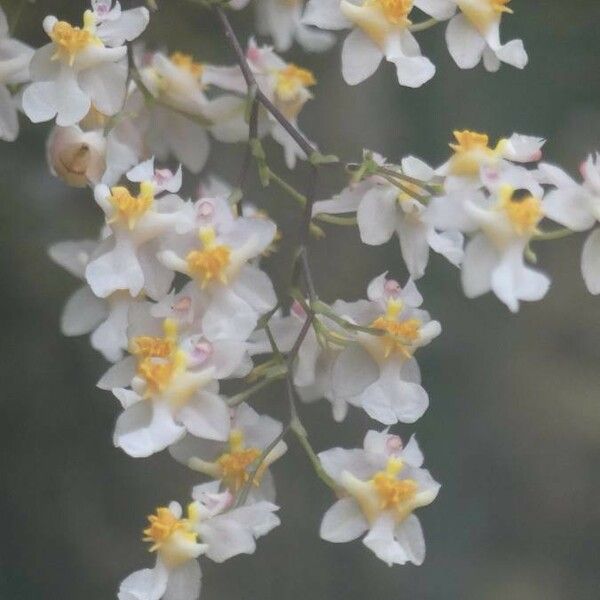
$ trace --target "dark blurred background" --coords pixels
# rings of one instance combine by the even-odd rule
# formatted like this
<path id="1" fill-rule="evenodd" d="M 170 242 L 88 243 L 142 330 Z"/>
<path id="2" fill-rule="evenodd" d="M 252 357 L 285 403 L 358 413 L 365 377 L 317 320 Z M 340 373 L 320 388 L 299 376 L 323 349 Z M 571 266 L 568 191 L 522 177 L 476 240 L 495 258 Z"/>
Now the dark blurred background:
<path id="1" fill-rule="evenodd" d="M 257 554 L 218 565 L 202 560 L 206 600 L 416 598 L 420 600 L 595 600 L 600 598 L 600 303 L 586 292 L 579 270 L 581 236 L 538 247 L 540 263 L 555 281 L 546 299 L 512 315 L 492 296 L 471 302 L 461 295 L 458 272 L 436 255 L 421 285 L 429 310 L 444 325 L 444 335 L 419 354 L 426 386 L 431 396 L 431 408 L 416 426 L 398 429 L 404 435 L 416 431 L 426 455 L 426 463 L 443 487 L 437 502 L 420 513 L 426 533 L 428 555 L 424 566 L 388 568 L 359 543 L 332 545 L 318 539 L 319 521 L 333 498 L 313 474 L 293 439 L 287 457 L 275 466 L 283 525 L 260 542 Z M 152 561 L 139 537 L 147 513 L 172 498 L 185 500 L 197 478 L 164 454 L 137 461 L 112 447 L 111 434 L 118 409 L 116 400 L 93 386 L 106 367 L 85 338 L 65 339 L 59 332 L 59 314 L 68 295 L 79 284 L 47 259 L 47 246 L 61 239 L 95 237 L 101 218 L 89 191 L 70 189 L 49 175 L 43 159 L 48 125 L 34 127 L 22 119 L 22 134 L 15 144 L 0 143 L 0 261 L 2 340 L 0 415 L 0 598 L 4 600 L 65 599 L 106 600 L 115 597 L 120 579 Z M 390 64 L 357 88 L 341 82 L 339 46 L 325 54 L 308 56 L 295 49 L 285 57 L 317 72 L 316 98 L 302 112 L 301 126 L 325 150 L 352 161 L 367 146 L 395 160 L 411 152 L 436 165 L 445 160 L 453 128 L 485 130 L 495 137 L 518 132 L 548 137 L 545 157 L 574 171 L 589 151 L 600 148 L 600 6 L 596 0 L 513 0 L 514 16 L 504 19 L 503 38 L 523 37 L 531 59 L 523 73 L 506 66 L 495 76 L 482 70 L 460 71 L 448 58 L 441 26 L 421 35 L 423 50 L 439 66 L 436 78 L 419 91 L 398 88 Z M 362 297 L 367 280 L 387 269 L 403 280 L 405 275 L 396 241 L 379 248 L 361 246 L 356 230 L 328 227 L 326 240 L 314 242 L 311 249 L 319 292 L 325 300 Z M 212 15 L 178 0 L 164 0 L 145 37 L 148 45 L 190 52 L 205 62 L 232 63 Z M 357 446 L 371 422 L 356 410 L 342 426 L 332 423 L 327 402 L 301 407 L 314 447 Z M 17 35 L 36 47 L 44 43 L 40 21 L 49 12 L 77 23 L 86 4 L 73 0 L 40 1 L 25 8 Z M 275 190 L 262 190 L 254 179 L 249 197 L 279 220 L 285 233 L 293 233 L 298 214 L 294 204 Z M 239 169 L 243 147 L 215 145 L 207 172 L 232 180 Z M 290 252 L 284 241 L 282 253 L 265 264 L 280 288 L 288 276 Z M 277 388 L 256 402 L 257 409 L 284 416 L 283 390 Z M 244 41 L 252 30 L 252 8 L 232 18 Z M 322 177 L 318 196 L 325 197 L 343 186 L 342 176 Z M 292 177 L 301 186 L 307 174 L 301 164 Z M 268 146 L 275 163 L 282 170 L 279 148 Z M 2 0 L 10 14 L 18 3 Z M 198 181 L 188 176 L 188 192 Z"/>

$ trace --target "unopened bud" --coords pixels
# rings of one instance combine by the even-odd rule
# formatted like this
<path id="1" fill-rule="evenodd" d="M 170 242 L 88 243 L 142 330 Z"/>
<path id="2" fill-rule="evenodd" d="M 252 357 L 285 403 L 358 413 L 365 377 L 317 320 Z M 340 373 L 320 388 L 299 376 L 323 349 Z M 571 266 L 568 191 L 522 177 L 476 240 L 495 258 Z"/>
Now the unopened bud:
<path id="1" fill-rule="evenodd" d="M 76 187 L 85 187 L 90 184 L 99 183 L 106 168 L 106 140 L 99 131 L 84 132 L 77 126 L 70 127 L 55 127 L 48 140 L 47 147 L 47 159 L 52 173 L 70 185 Z"/>

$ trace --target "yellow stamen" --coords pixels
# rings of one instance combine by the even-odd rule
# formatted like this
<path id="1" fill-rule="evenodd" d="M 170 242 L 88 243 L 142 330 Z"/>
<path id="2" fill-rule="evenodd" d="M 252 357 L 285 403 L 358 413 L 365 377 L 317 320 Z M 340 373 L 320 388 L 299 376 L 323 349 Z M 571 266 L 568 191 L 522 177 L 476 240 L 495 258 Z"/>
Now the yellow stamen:
<path id="1" fill-rule="evenodd" d="M 145 397 L 150 397 L 164 392 L 172 382 L 175 376 L 185 370 L 187 362 L 185 354 L 182 350 L 177 350 L 167 359 L 163 359 L 149 356 L 138 362 L 137 375 L 144 379 L 146 383 Z"/>
<path id="2" fill-rule="evenodd" d="M 230 433 L 229 444 L 230 451 L 221 455 L 217 460 L 217 463 L 220 468 L 221 476 L 228 488 L 235 492 L 239 491 L 242 487 L 250 478 L 248 467 L 258 459 L 261 454 L 261 450 L 254 448 L 244 448 L 244 434 L 239 430 L 234 430 Z M 259 485 L 266 466 L 258 470 L 253 481 L 254 485 Z"/>
<path id="3" fill-rule="evenodd" d="M 180 52 L 174 52 L 170 57 L 171 62 L 179 68 L 187 72 L 197 79 L 201 79 L 204 69 L 204 65 L 195 61 L 191 55 Z"/>
<path id="4" fill-rule="evenodd" d="M 503 139 L 499 141 L 495 148 L 489 147 L 489 139 L 488 135 L 465 130 L 463 131 L 454 131 L 454 136 L 457 143 L 453 144 L 448 144 L 455 154 L 450 161 L 450 172 L 454 175 L 467 177 L 478 176 L 481 166 L 487 164 L 494 163 L 497 159 L 501 157 L 506 147 L 507 140 Z"/>
<path id="5" fill-rule="evenodd" d="M 285 67 L 276 72 L 276 94 L 281 100 L 285 102 L 293 101 L 297 96 L 301 89 L 316 85 L 316 80 L 313 73 L 306 69 L 302 68 L 290 63 Z"/>
<path id="6" fill-rule="evenodd" d="M 216 234 L 214 228 L 210 227 L 200 228 L 199 237 L 203 246 L 203 250 L 196 250 L 189 252 L 186 258 L 189 271 L 201 281 L 202 287 L 213 280 L 217 280 L 223 283 L 227 283 L 227 276 L 225 272 L 231 261 L 231 250 L 228 246 L 216 244 Z"/>
<path id="7" fill-rule="evenodd" d="M 413 0 L 366 0 L 363 6 L 378 8 L 389 22 L 395 25 L 399 25 L 405 27 L 412 23 L 408 17 L 413 7 Z"/>
<path id="8" fill-rule="evenodd" d="M 73 26 L 65 21 L 59 21 L 55 23 L 49 36 L 56 46 L 56 52 L 52 58 L 53 60 L 62 59 L 72 66 L 78 53 L 91 45 L 103 46 L 102 42 L 95 34 L 95 21 L 93 13 L 89 10 L 84 13 L 84 28 Z"/>
<path id="9" fill-rule="evenodd" d="M 520 235 L 531 235 L 536 232 L 538 224 L 543 217 L 543 213 L 540 200 L 530 195 L 520 199 L 516 199 L 514 195 L 514 188 L 509 185 L 503 185 L 500 190 L 500 208 L 504 211 L 516 232 Z"/>
<path id="10" fill-rule="evenodd" d="M 355 498 L 367 520 L 371 523 L 375 522 L 384 511 L 391 512 L 397 524 L 404 521 L 414 510 L 429 503 L 432 499 L 425 497 L 419 498 L 417 494 L 419 490 L 417 482 L 412 479 L 397 479 L 404 466 L 403 461 L 392 457 L 388 461 L 385 469 L 374 474 L 371 479 L 364 481 L 357 478 L 349 472 L 342 473 L 343 486 L 350 495 Z"/>
<path id="11" fill-rule="evenodd" d="M 137 336 L 132 339 L 130 345 L 129 352 L 137 356 L 139 360 L 150 357 L 159 358 L 168 358 L 173 354 L 177 347 L 177 337 L 178 329 L 177 322 L 172 319 L 165 319 L 163 326 L 165 337 L 143 336 Z"/>
<path id="12" fill-rule="evenodd" d="M 404 509 L 405 505 L 414 499 L 418 487 L 415 481 L 411 479 L 399 480 L 396 477 L 403 467 L 403 463 L 400 459 L 390 458 L 385 471 L 381 471 L 375 474 L 371 481 L 379 497 L 380 503 L 380 510 L 394 509 L 398 511 Z"/>
<path id="13" fill-rule="evenodd" d="M 136 197 L 132 196 L 128 189 L 122 186 L 112 187 L 109 200 L 116 210 L 116 213 L 110 222 L 118 220 L 124 221 L 129 229 L 133 229 L 139 220 L 149 209 L 152 205 L 154 200 L 154 184 L 149 181 L 145 181 L 140 184 L 140 192 Z"/>
<path id="14" fill-rule="evenodd" d="M 408 358 L 412 356 L 414 343 L 419 339 L 422 322 L 418 319 L 414 318 L 398 321 L 397 318 L 403 307 L 403 302 L 398 299 L 389 299 L 387 305 L 386 314 L 377 318 L 371 323 L 371 327 L 385 332 L 380 338 L 384 348 L 384 354 L 386 358 L 393 352 L 398 351 Z"/>
<path id="15" fill-rule="evenodd" d="M 511 0 L 457 0 L 457 4 L 463 13 L 479 32 L 484 32 L 495 22 L 499 21 L 503 13 L 514 13 L 507 5 Z"/>

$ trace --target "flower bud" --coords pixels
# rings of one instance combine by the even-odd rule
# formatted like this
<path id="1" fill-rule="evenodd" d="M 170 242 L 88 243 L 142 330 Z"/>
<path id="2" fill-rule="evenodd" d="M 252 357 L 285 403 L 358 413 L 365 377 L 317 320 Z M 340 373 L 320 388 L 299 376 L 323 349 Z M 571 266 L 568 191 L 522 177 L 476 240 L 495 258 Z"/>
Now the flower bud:
<path id="1" fill-rule="evenodd" d="M 50 136 L 47 143 L 47 160 L 52 173 L 70 185 L 76 187 L 85 187 L 90 184 L 95 184 L 99 182 L 106 168 L 106 140 L 99 131 L 83 132 L 77 125 L 68 127 L 55 127 Z"/>

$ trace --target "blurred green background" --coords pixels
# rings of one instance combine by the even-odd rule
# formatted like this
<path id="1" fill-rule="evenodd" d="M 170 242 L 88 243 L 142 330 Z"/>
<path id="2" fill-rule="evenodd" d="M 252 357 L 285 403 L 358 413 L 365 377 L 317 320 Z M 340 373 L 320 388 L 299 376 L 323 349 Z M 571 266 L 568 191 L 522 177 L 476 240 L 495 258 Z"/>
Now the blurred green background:
<path id="1" fill-rule="evenodd" d="M 470 302 L 461 295 L 458 272 L 436 255 L 421 285 L 430 312 L 444 324 L 444 335 L 419 355 L 432 407 L 414 427 L 398 428 L 403 435 L 416 431 L 433 475 L 444 484 L 437 502 L 420 513 L 428 540 L 425 566 L 386 568 L 359 543 L 332 545 L 318 539 L 320 517 L 332 501 L 329 491 L 314 477 L 297 443 L 275 467 L 283 525 L 259 543 L 258 554 L 216 565 L 204 560 L 204 596 L 207 600 L 416 598 L 420 600 L 595 600 L 600 598 L 600 303 L 586 292 L 579 271 L 581 236 L 538 247 L 540 263 L 555 281 L 546 299 L 513 316 L 492 296 Z M 49 126 L 33 126 L 22 121 L 22 134 L 15 144 L 0 143 L 0 262 L 2 338 L 0 424 L 0 599 L 17 600 L 49 598 L 99 600 L 114 598 L 121 578 L 152 561 L 140 539 L 146 514 L 173 497 L 184 501 L 197 478 L 164 454 L 136 461 L 112 447 L 111 434 L 118 409 L 116 400 L 93 386 L 106 366 L 84 338 L 63 339 L 58 324 L 62 305 L 77 283 L 47 259 L 46 248 L 57 240 L 95 236 L 102 220 L 88 190 L 71 190 L 47 174 L 43 149 Z M 448 58 L 441 26 L 421 35 L 423 50 L 439 66 L 436 78 L 419 91 L 399 88 L 389 64 L 361 86 L 348 87 L 341 81 L 339 47 L 325 54 L 306 56 L 296 48 L 285 56 L 317 72 L 316 99 L 307 105 L 300 119 L 303 130 L 325 150 L 355 160 L 365 146 L 396 160 L 411 152 L 436 165 L 445 160 L 453 128 L 483 129 L 494 137 L 518 132 L 548 137 L 545 158 L 575 171 L 588 152 L 600 147 L 600 4 L 595 0 L 513 0 L 515 15 L 504 20 L 504 38 L 523 37 L 530 55 L 530 64 L 523 73 L 506 66 L 494 76 L 481 69 L 461 72 Z M 313 242 L 311 250 L 319 293 L 326 300 L 359 298 L 370 278 L 387 269 L 403 280 L 405 275 L 396 241 L 379 248 L 361 246 L 356 230 L 327 227 L 327 239 Z M 151 46 L 186 51 L 207 62 L 230 63 L 232 58 L 211 15 L 177 0 L 164 0 L 144 39 Z M 301 407 L 314 447 L 357 446 L 371 423 L 355 410 L 342 425 L 332 423 L 327 402 Z M 44 43 L 40 20 L 50 12 L 77 22 L 86 3 L 73 0 L 39 1 L 24 11 L 17 35 L 34 46 Z M 299 215 L 295 205 L 275 190 L 261 190 L 254 177 L 249 198 L 272 213 L 285 233 L 292 234 Z M 234 179 L 244 148 L 216 144 L 207 172 Z M 284 241 L 282 252 L 265 264 L 280 288 L 288 276 L 290 253 Z M 254 406 L 285 417 L 283 389 L 275 388 Z M 252 30 L 252 8 L 232 18 L 244 41 Z M 318 196 L 325 197 L 343 186 L 342 176 L 322 177 Z M 292 176 L 299 186 L 305 181 L 306 171 L 301 165 Z M 275 163 L 282 170 L 279 148 L 268 146 Z M 18 2 L 1 1 L 9 14 Z M 197 180 L 189 176 L 185 186 L 191 192 Z"/>

